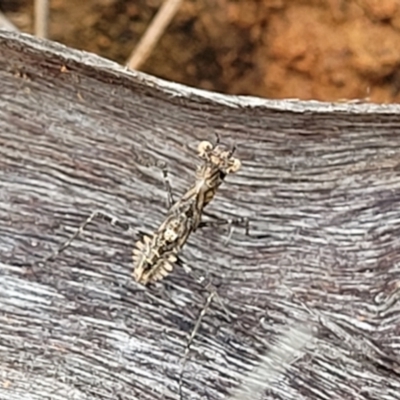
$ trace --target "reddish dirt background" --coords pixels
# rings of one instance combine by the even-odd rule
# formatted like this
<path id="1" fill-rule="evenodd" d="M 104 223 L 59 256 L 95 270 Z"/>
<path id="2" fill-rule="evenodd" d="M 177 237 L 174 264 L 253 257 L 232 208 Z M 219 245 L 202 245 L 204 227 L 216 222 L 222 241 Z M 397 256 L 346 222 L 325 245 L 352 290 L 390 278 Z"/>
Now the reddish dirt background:
<path id="1" fill-rule="evenodd" d="M 377 102 L 396 102 L 400 100 L 400 0 L 184 0 L 181 8 L 149 59 L 140 69 L 156 76 L 209 90 L 233 94 L 248 94 L 271 98 L 293 98 L 326 100 L 362 99 Z M 93 52 L 124 64 L 160 6 L 162 0 L 52 0 L 50 15 L 50 38 L 72 47 Z M 0 8 L 22 31 L 31 33 L 33 24 L 33 0 L 0 0 Z"/>

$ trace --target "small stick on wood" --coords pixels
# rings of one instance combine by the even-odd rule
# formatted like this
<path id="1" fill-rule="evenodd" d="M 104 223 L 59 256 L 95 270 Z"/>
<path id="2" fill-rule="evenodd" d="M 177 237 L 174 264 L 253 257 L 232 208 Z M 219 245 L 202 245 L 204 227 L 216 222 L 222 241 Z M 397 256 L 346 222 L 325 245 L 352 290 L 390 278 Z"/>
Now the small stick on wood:
<path id="1" fill-rule="evenodd" d="M 131 54 L 126 64 L 129 69 L 138 69 L 148 58 L 156 44 L 175 15 L 178 10 L 182 0 L 165 0 L 163 4 L 154 18 L 138 44 Z"/>
<path id="2" fill-rule="evenodd" d="M 19 31 L 16 26 L 11 23 L 4 14 L 0 11 L 0 29 L 6 29 L 12 31 L 18 32 Z"/>
<path id="3" fill-rule="evenodd" d="M 37 37 L 42 38 L 48 38 L 48 28 L 49 6 L 49 0 L 35 0 L 35 23 L 34 32 Z"/>

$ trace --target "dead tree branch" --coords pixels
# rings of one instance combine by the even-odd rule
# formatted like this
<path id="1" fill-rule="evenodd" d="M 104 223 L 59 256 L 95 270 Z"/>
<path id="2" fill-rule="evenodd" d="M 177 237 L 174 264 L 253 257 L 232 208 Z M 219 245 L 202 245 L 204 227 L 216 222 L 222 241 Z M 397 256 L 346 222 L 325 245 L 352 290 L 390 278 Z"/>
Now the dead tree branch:
<path id="1" fill-rule="evenodd" d="M 165 194 L 161 171 L 141 165 L 141 159 L 154 159 L 167 164 L 172 188 L 179 195 L 192 182 L 197 161 L 195 150 L 199 140 L 213 140 L 216 132 L 227 145 L 236 144 L 243 168 L 228 178 L 208 210 L 209 218 L 249 217 L 251 225 L 249 238 L 237 227 L 225 247 L 226 230 L 195 231 L 183 252 L 182 263 L 211 279 L 232 318 L 229 323 L 219 302 L 212 302 L 200 325 L 186 362 L 182 385 L 184 399 L 226 399 L 255 372 L 264 375 L 263 364 L 269 354 L 279 354 L 283 326 L 310 324 L 316 328 L 312 348 L 305 347 L 298 358 L 289 360 L 261 397 L 265 399 L 306 400 L 322 399 L 397 400 L 400 389 L 399 317 L 400 231 L 400 105 L 345 104 L 268 100 L 209 93 L 166 82 L 132 71 L 98 57 L 26 35 L 1 30 L 0 34 L 0 399 L 127 399 L 177 399 L 181 362 L 188 337 L 209 293 L 179 266 L 157 286 L 144 289 L 132 279 L 131 250 L 141 231 L 151 232 L 165 215 Z M 138 231 L 133 234 L 99 223 L 89 225 L 88 231 L 54 261 L 40 265 L 40 260 L 49 254 L 95 209 L 105 210 L 127 222 Z"/>

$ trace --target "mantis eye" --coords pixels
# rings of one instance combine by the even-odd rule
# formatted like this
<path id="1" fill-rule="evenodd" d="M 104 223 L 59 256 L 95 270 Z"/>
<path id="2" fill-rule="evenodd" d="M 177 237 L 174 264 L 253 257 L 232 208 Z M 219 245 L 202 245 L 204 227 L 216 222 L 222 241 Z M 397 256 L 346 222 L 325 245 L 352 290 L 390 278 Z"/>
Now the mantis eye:
<path id="1" fill-rule="evenodd" d="M 205 157 L 206 153 L 211 150 L 212 150 L 213 146 L 210 142 L 206 141 L 203 141 L 199 143 L 198 148 L 198 152 L 200 157 Z"/>
<path id="2" fill-rule="evenodd" d="M 238 171 L 241 167 L 241 161 L 239 159 L 233 158 L 230 160 L 232 161 L 230 165 L 226 170 L 227 173 L 233 173 Z"/>

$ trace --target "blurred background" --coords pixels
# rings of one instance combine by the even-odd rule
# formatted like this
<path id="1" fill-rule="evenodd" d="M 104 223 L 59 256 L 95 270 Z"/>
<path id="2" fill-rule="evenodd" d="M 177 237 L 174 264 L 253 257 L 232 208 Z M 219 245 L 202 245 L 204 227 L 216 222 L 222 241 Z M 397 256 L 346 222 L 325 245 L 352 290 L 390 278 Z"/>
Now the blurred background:
<path id="1" fill-rule="evenodd" d="M 312 99 L 328 101 L 355 100 L 389 103 L 400 101 L 400 1 L 396 0 L 182 0 L 176 12 L 149 56 L 139 69 L 152 75 L 191 86 L 229 94 L 243 94 L 278 99 L 287 98 Z M 48 16 L 48 38 L 74 48 L 89 51 L 125 65 L 128 58 L 162 5 L 164 0 L 50 0 Z M 21 32 L 34 33 L 34 0 L 0 0 L 0 10 Z"/>

